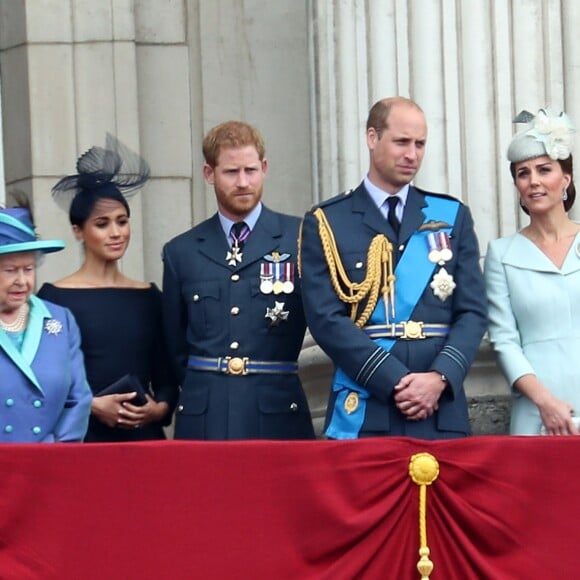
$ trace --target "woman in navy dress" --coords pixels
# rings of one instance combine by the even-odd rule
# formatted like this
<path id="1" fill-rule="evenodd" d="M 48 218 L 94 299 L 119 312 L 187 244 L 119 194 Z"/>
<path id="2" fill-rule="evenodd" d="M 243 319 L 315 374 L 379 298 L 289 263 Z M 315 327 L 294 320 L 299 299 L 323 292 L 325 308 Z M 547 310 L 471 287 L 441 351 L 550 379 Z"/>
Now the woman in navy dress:
<path id="1" fill-rule="evenodd" d="M 70 308 L 80 328 L 88 380 L 94 395 L 86 441 L 95 442 L 147 440 L 165 438 L 163 426 L 169 424 L 177 395 L 177 385 L 172 373 L 163 338 L 161 314 L 161 293 L 156 285 L 128 278 L 119 268 L 119 261 L 126 252 L 130 238 L 130 209 L 124 194 L 142 186 L 149 177 L 148 164 L 109 135 L 106 148 L 93 147 L 77 161 L 78 174 L 64 178 L 52 189 L 56 199 L 61 205 L 70 205 L 69 217 L 75 237 L 84 245 L 85 256 L 81 267 L 71 275 L 52 284 L 44 284 L 37 295 Z M 127 386 L 104 396 L 100 392 L 119 381 Z M 138 382 L 146 392 L 140 405 L 134 380 Z"/>

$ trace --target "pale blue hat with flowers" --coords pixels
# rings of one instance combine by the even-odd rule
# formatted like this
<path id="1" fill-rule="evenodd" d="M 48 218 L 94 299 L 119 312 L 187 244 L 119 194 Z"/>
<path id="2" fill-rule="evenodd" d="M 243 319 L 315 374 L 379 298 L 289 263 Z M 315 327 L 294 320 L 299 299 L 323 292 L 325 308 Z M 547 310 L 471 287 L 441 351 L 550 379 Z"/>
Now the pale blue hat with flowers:
<path id="1" fill-rule="evenodd" d="M 572 150 L 575 128 L 569 117 L 563 112 L 558 113 L 548 108 L 543 108 L 535 115 L 527 111 L 523 111 L 516 116 L 513 123 L 526 123 L 525 127 L 514 136 L 507 150 L 507 159 L 512 163 L 518 163 L 530 159 L 547 155 L 554 160 L 563 160 L 569 157 Z"/>
<path id="2" fill-rule="evenodd" d="M 65 242 L 61 240 L 42 240 L 38 238 L 34 230 L 34 225 L 32 221 L 32 217 L 29 210 L 25 208 L 18 207 L 14 208 L 0 209 L 0 255 L 4 254 L 31 251 L 38 251 L 44 253 L 50 253 L 62 250 L 65 246 Z"/>

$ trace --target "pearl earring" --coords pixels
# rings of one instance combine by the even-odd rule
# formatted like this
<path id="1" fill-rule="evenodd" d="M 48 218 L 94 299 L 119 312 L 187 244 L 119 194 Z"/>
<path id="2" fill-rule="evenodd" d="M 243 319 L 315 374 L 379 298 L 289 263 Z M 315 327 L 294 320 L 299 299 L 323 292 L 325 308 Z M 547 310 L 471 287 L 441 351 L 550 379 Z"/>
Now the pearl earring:
<path id="1" fill-rule="evenodd" d="M 568 199 L 568 193 L 566 189 L 564 189 L 563 192 L 562 196 L 562 200 L 565 201 Z"/>

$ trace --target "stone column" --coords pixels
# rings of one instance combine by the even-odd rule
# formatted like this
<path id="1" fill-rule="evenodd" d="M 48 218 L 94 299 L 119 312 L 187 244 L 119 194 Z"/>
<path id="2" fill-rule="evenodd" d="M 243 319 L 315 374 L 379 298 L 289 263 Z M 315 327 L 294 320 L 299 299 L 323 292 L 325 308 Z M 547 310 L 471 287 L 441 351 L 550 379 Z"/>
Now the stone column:
<path id="1" fill-rule="evenodd" d="M 39 233 L 44 237 L 60 237 L 67 240 L 67 249 L 51 258 L 50 280 L 67 275 L 78 266 L 82 258 L 81 249 L 73 239 L 67 217 L 51 200 L 50 189 L 61 176 L 75 172 L 75 161 L 79 155 L 93 145 L 104 145 L 106 132 L 112 132 L 132 149 L 139 150 L 139 123 L 135 50 L 134 6 L 132 0 L 113 0 L 109 2 L 95 2 L 91 0 L 24 0 L 17 2 L 2 0 L 0 4 L 0 62 L 2 69 L 2 90 L 7 191 L 22 190 L 32 201 Z M 129 275 L 142 278 L 144 267 L 140 196 L 131 199 L 132 217 L 135 224 L 131 245 L 123 266 Z M 44 279 L 42 268 L 38 275 L 40 284 Z"/>

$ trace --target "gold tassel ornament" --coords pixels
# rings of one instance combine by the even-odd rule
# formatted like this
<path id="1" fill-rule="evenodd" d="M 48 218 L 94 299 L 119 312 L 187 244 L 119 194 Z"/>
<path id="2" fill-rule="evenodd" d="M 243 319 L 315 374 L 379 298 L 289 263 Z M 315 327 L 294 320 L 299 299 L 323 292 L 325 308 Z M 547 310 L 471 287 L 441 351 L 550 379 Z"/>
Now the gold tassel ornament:
<path id="1" fill-rule="evenodd" d="M 426 513 L 427 495 L 427 486 L 431 485 L 437 478 L 439 474 L 439 466 L 438 462 L 434 456 L 428 453 L 420 453 L 412 456 L 409 465 L 409 475 L 414 483 L 418 485 L 420 493 L 419 508 L 419 524 L 420 546 L 419 551 L 420 559 L 417 564 L 417 568 L 421 576 L 421 580 L 428 580 L 434 566 L 433 562 L 429 559 L 430 551 L 427 544 Z"/>

